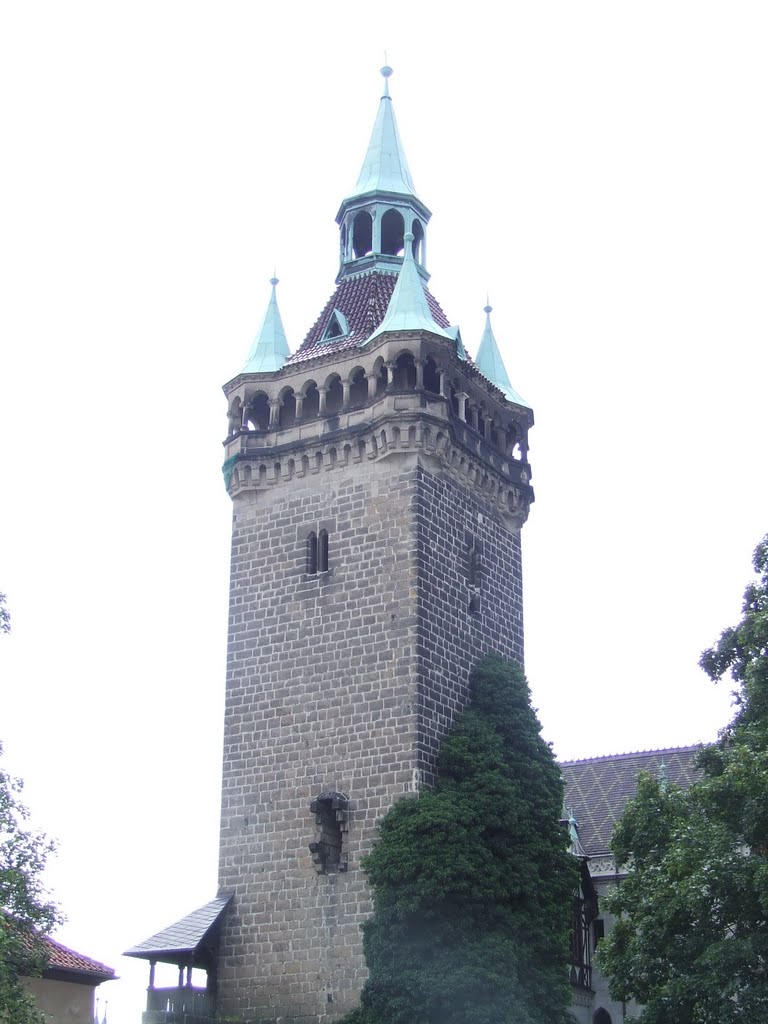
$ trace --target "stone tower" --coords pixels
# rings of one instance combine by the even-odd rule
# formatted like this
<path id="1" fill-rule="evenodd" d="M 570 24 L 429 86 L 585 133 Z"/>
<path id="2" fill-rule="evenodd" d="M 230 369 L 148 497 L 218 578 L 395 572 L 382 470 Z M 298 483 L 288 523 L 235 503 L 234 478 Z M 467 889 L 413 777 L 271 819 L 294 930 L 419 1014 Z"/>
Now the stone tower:
<path id="1" fill-rule="evenodd" d="M 395 801 L 429 783 L 440 738 L 466 701 L 468 671 L 483 653 L 493 650 L 522 662 L 523 638 L 520 532 L 532 500 L 526 442 L 533 412 L 510 386 L 488 318 L 477 361 L 472 360 L 427 286 L 426 235 L 430 212 L 416 194 L 395 123 L 386 67 L 384 92 L 358 184 L 339 208 L 340 262 L 335 291 L 298 350 L 290 355 L 273 287 L 265 319 L 243 370 L 224 387 L 230 417 L 223 474 L 234 505 L 219 878 L 220 893 L 234 894 L 224 920 L 217 969 L 219 1011 L 247 1021 L 331 1019 L 355 1005 L 365 975 L 359 927 L 371 908 L 359 862 L 374 838 L 376 821 Z"/>

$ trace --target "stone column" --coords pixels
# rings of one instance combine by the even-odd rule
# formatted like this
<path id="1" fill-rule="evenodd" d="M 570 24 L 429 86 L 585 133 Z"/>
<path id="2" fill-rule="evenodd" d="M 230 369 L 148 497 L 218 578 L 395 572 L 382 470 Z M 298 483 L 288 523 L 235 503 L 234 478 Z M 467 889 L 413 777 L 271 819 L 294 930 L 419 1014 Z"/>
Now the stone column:
<path id="1" fill-rule="evenodd" d="M 467 422 L 466 417 L 466 404 L 469 396 L 466 393 L 460 392 L 455 395 L 457 399 L 459 408 L 459 418 L 465 422 Z"/>
<path id="2" fill-rule="evenodd" d="M 425 360 L 421 359 L 415 359 L 416 375 L 416 382 L 415 389 L 420 391 L 424 390 L 424 382 L 423 378 L 424 374 Z"/>
<path id="3" fill-rule="evenodd" d="M 324 387 L 318 387 L 319 397 L 319 410 L 318 408 L 319 415 L 324 415 L 326 411 L 327 388 L 323 386 Z"/>
<path id="4" fill-rule="evenodd" d="M 342 410 L 348 408 L 350 401 L 350 393 L 351 383 L 349 379 L 345 379 L 342 383 L 343 391 Z"/>
<path id="5" fill-rule="evenodd" d="M 371 399 L 375 398 L 378 380 L 378 374 L 376 373 L 365 374 L 368 385 L 368 398 Z"/>
<path id="6" fill-rule="evenodd" d="M 439 376 L 440 380 L 439 387 L 441 396 L 447 398 L 449 397 L 447 385 L 447 372 L 444 367 L 439 367 Z"/>
<path id="7" fill-rule="evenodd" d="M 393 387 L 394 383 L 395 366 L 395 362 L 386 362 L 385 366 L 387 374 L 387 378 L 386 389 L 389 390 Z"/>
<path id="8" fill-rule="evenodd" d="M 279 410 L 281 406 L 281 403 L 279 399 L 269 399 L 269 406 L 270 411 L 269 418 L 269 427 L 274 428 L 278 426 L 279 422 Z"/>
<path id="9" fill-rule="evenodd" d="M 296 422 L 302 418 L 302 414 L 304 397 L 300 392 L 295 395 L 295 414 Z"/>

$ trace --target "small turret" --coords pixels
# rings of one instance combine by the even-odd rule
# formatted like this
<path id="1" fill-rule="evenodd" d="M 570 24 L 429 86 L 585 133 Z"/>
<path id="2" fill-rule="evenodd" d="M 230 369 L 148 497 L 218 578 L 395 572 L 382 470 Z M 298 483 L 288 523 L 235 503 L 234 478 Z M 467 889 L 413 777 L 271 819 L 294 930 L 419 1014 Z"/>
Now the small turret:
<path id="1" fill-rule="evenodd" d="M 406 233 L 414 236 L 409 244 L 415 260 L 426 280 L 425 227 L 431 216 L 430 211 L 417 197 L 397 126 L 388 84 L 393 69 L 385 65 L 381 70 L 385 83 L 376 120 L 364 161 L 354 190 L 343 200 L 336 219 L 340 227 L 340 268 L 338 279 L 370 269 L 398 269 L 404 251 Z"/>
<path id="2" fill-rule="evenodd" d="M 271 297 L 261 326 L 255 338 L 242 373 L 253 373 L 272 372 L 281 368 L 290 356 L 290 352 L 276 298 L 276 287 L 279 282 L 274 276 L 270 281 L 272 288 Z"/>
<path id="3" fill-rule="evenodd" d="M 404 235 L 405 253 L 401 269 L 384 318 L 377 329 L 368 340 L 369 343 L 384 333 L 403 330 L 418 331 L 423 330 L 455 342 L 455 334 L 438 325 L 431 312 L 422 280 L 418 272 L 410 244 L 414 241 L 412 233 L 408 232 Z"/>
<path id="4" fill-rule="evenodd" d="M 475 364 L 482 374 L 505 394 L 508 400 L 520 406 L 529 408 L 528 403 L 513 389 L 491 326 L 490 315 L 492 308 L 488 303 L 484 309 L 486 316 L 486 325 L 475 360 Z"/>

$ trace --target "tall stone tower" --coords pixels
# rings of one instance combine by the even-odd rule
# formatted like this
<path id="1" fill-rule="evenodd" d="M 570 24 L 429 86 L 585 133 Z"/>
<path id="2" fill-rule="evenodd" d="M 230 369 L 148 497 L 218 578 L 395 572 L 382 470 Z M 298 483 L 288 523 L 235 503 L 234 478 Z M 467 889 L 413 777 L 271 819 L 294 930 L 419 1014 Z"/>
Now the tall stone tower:
<path id="1" fill-rule="evenodd" d="M 250 1022 L 279 1018 L 308 1022 L 337 1016 L 355 1004 L 365 976 L 359 928 L 371 909 L 360 861 L 374 839 L 376 821 L 395 801 L 429 784 L 440 739 L 466 700 L 469 669 L 491 649 L 522 662 L 523 638 L 520 532 L 532 500 L 526 442 L 533 412 L 511 388 L 488 318 L 475 362 L 427 287 L 426 236 L 430 212 L 416 194 L 396 126 L 385 68 L 384 92 L 358 184 L 338 210 L 341 261 L 334 292 L 298 350 L 290 355 L 273 288 L 265 319 L 243 370 L 224 387 L 230 417 L 223 474 L 234 506 L 220 852 L 220 893 L 234 893 L 223 925 L 217 973 L 219 1011 Z"/>

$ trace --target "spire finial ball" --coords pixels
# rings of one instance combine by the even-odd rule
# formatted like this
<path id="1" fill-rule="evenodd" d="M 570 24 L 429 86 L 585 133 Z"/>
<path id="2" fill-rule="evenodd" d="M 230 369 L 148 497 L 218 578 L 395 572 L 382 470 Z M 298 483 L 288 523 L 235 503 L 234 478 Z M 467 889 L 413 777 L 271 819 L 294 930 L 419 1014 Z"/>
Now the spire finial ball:
<path id="1" fill-rule="evenodd" d="M 273 287 L 275 286 L 279 283 L 279 279 L 278 279 L 274 276 L 270 279 L 270 283 Z"/>
<path id="2" fill-rule="evenodd" d="M 487 314 L 491 314 L 493 306 L 487 305 L 484 308 L 484 312 Z"/>
<path id="3" fill-rule="evenodd" d="M 393 69 L 388 65 L 384 65 L 380 70 L 381 75 L 387 80 L 393 73 Z"/>

